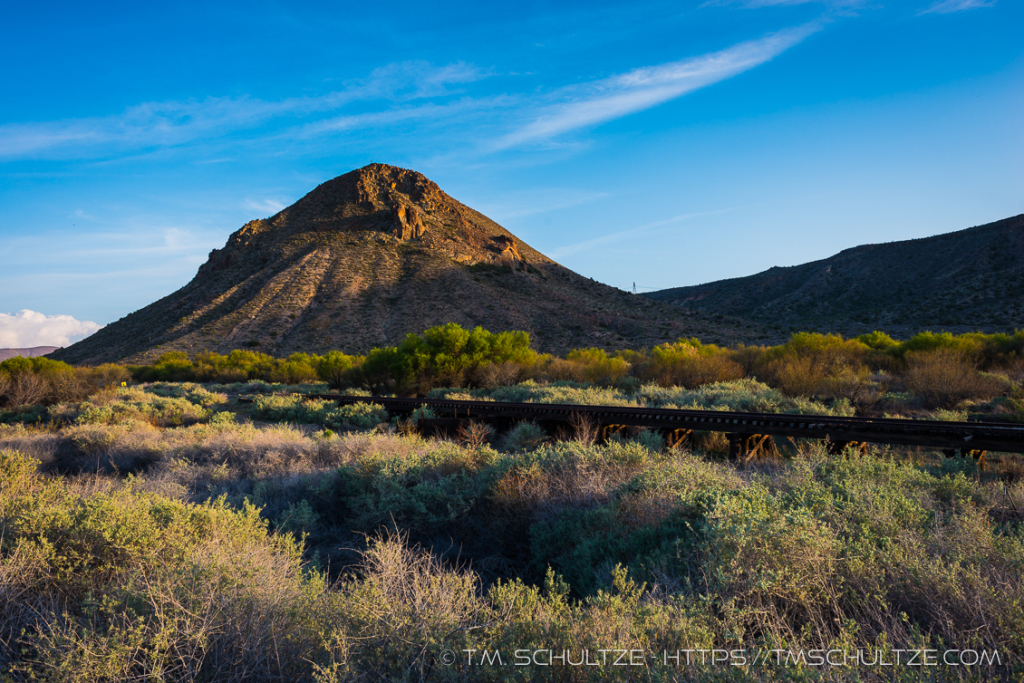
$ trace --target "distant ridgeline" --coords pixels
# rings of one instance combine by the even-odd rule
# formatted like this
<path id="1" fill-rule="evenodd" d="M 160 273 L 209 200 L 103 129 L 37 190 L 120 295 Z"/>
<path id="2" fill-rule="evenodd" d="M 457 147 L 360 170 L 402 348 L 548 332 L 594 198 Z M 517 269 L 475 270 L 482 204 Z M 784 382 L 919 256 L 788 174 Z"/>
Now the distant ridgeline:
<path id="1" fill-rule="evenodd" d="M 927 238 L 854 247 L 827 259 L 790 267 L 776 267 L 752 276 L 657 291 L 643 296 L 692 311 L 746 318 L 765 325 L 776 334 L 797 330 L 840 333 L 850 337 L 879 329 L 902 339 L 924 330 L 963 332 L 978 330 L 993 332 L 1024 328 L 1024 214 L 990 224 Z"/>
<path id="2" fill-rule="evenodd" d="M 19 356 L 29 358 L 41 356 L 49 354 L 57 350 L 62 347 L 50 346 L 38 346 L 27 348 L 8 348 L 0 349 L 0 361 Z"/>

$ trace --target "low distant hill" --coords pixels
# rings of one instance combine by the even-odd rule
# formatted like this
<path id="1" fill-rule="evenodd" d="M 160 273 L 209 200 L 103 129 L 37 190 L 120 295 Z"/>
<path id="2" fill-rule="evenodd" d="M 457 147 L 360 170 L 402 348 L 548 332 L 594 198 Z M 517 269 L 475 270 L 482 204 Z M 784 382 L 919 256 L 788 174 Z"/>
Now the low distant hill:
<path id="1" fill-rule="evenodd" d="M 293 205 L 267 219 L 251 221 L 230 236 L 225 248 L 214 250 L 193 280 L 180 290 L 110 325 L 53 356 L 73 363 L 148 362 L 166 351 L 200 352 L 249 348 L 280 356 L 296 352 L 322 352 L 336 348 L 351 354 L 401 342 L 406 334 L 451 321 L 468 328 L 479 325 L 494 332 L 513 329 L 528 331 L 539 351 L 562 352 L 573 347 L 634 348 L 692 336 L 719 343 L 757 340 L 761 331 L 756 325 L 707 316 L 639 297 L 578 275 L 530 247 L 498 224 L 447 195 L 436 184 L 415 171 L 373 163 L 320 185 Z"/>
<path id="2" fill-rule="evenodd" d="M 746 318 L 765 325 L 776 333 L 799 330 L 841 333 L 848 336 L 880 329 L 900 338 L 925 330 L 961 332 L 980 330 L 990 332 L 1024 328 L 1024 214 L 990 224 L 926 238 L 854 247 L 823 260 L 790 267 L 775 267 L 755 275 L 694 286 L 667 289 L 643 295 L 656 301 L 675 305 L 685 310 Z"/>
<path id="3" fill-rule="evenodd" d="M 47 355 L 61 348 L 54 346 L 40 346 L 28 348 L 12 348 L 0 349 L 0 361 L 2 361 L 19 356 L 32 357 Z"/>

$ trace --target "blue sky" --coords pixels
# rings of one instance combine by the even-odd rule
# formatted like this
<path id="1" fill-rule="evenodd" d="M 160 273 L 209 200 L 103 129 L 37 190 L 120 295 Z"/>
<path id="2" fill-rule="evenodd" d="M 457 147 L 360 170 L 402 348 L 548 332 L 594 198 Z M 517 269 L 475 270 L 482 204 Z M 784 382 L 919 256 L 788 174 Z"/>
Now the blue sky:
<path id="1" fill-rule="evenodd" d="M 209 3 L 17 3 L 6 7 L 0 54 L 4 95 L 0 100 L 0 347 L 66 342 L 142 307 L 186 284 L 209 252 L 249 219 L 269 216 L 329 178 L 374 161 L 420 170 L 456 198 L 490 216 L 536 248 L 586 276 L 626 289 L 695 284 L 823 258 L 849 246 L 940 234 L 1024 213 L 1024 3 L 1020 0 L 712 0 L 708 2 L 544 3 L 492 6 L 488 3 Z"/>

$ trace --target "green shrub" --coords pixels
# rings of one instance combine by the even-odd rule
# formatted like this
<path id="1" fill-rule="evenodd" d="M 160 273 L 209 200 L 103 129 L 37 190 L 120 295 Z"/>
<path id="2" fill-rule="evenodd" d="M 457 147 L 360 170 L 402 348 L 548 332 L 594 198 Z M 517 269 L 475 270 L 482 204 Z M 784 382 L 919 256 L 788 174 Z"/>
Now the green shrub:
<path id="1" fill-rule="evenodd" d="M 546 432 L 533 421 L 521 421 L 506 432 L 500 439 L 501 447 L 508 451 L 522 451 L 534 449 L 547 438 Z"/>
<path id="2" fill-rule="evenodd" d="M 381 404 L 360 402 L 341 406 L 325 412 L 322 421 L 328 426 L 338 428 L 346 424 L 352 424 L 363 429 L 369 429 L 388 421 L 388 414 Z"/>
<path id="3" fill-rule="evenodd" d="M 356 356 L 349 356 L 339 351 L 330 351 L 321 358 L 316 368 L 316 373 L 321 380 L 326 381 L 331 389 L 339 390 L 348 386 L 351 380 L 351 371 L 353 367 L 362 362 L 363 358 Z"/>
<path id="4" fill-rule="evenodd" d="M 679 386 L 690 389 L 706 384 L 736 380 L 744 376 L 744 368 L 730 357 L 730 352 L 712 345 L 702 345 L 697 339 L 681 340 L 673 344 L 665 344 L 653 348 L 640 372 L 643 379 L 655 382 L 662 386 Z"/>
<path id="5" fill-rule="evenodd" d="M 792 398 L 754 379 L 744 379 L 736 381 L 705 385 L 692 390 L 646 385 L 638 389 L 634 396 L 639 403 L 652 407 L 665 408 L 688 408 L 706 410 L 727 410 L 743 412 L 792 413 L 796 414 L 848 416 L 855 413 L 848 401 L 835 401 L 829 406 L 813 400 L 799 397 Z"/>
<path id="6" fill-rule="evenodd" d="M 608 386 L 617 385 L 627 380 L 630 369 L 630 362 L 620 355 L 610 356 L 605 350 L 597 348 L 575 349 L 569 352 L 564 359 L 548 356 L 539 359 L 531 374 L 545 382 L 593 383 Z"/>
<path id="7" fill-rule="evenodd" d="M 210 415 L 210 411 L 201 404 L 215 405 L 224 398 L 200 390 L 200 394 L 192 394 L 194 401 L 186 398 L 172 398 L 161 396 L 135 388 L 123 388 L 118 390 L 108 402 L 95 404 L 92 400 L 73 406 L 59 406 L 54 414 L 74 419 L 77 424 L 128 424 L 134 422 L 146 422 L 161 426 L 176 426 L 203 421 Z"/>

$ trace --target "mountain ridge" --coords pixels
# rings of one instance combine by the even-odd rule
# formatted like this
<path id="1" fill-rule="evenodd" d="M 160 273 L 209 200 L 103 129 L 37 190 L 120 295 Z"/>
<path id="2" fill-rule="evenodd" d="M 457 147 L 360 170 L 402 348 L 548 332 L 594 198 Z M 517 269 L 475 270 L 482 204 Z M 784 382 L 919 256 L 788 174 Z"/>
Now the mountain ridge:
<path id="1" fill-rule="evenodd" d="M 597 346 L 611 349 L 644 346 L 696 335 L 721 343 L 753 340 L 759 331 L 743 321 L 721 321 L 645 299 L 587 279 L 548 258 L 487 217 L 453 199 L 421 173 L 383 164 L 371 164 L 320 184 L 297 202 L 268 218 L 250 221 L 233 233 L 222 248 L 213 250 L 192 281 L 177 291 L 103 328 L 93 335 L 52 355 L 72 363 L 149 362 L 165 351 L 201 352 L 250 348 L 277 355 L 339 349 L 351 354 L 401 342 L 405 335 L 449 322 L 495 330 L 527 330 L 539 351 L 562 352 L 577 346 Z"/>
<path id="2" fill-rule="evenodd" d="M 1009 331 L 1024 326 L 1024 214 L 987 224 L 922 238 L 851 247 L 824 259 L 788 267 L 774 267 L 753 275 L 646 293 L 641 296 L 688 310 L 746 318 L 769 327 L 776 334 L 785 329 L 837 333 L 851 336 L 880 329 L 894 336 L 907 337 L 922 331 Z"/>

